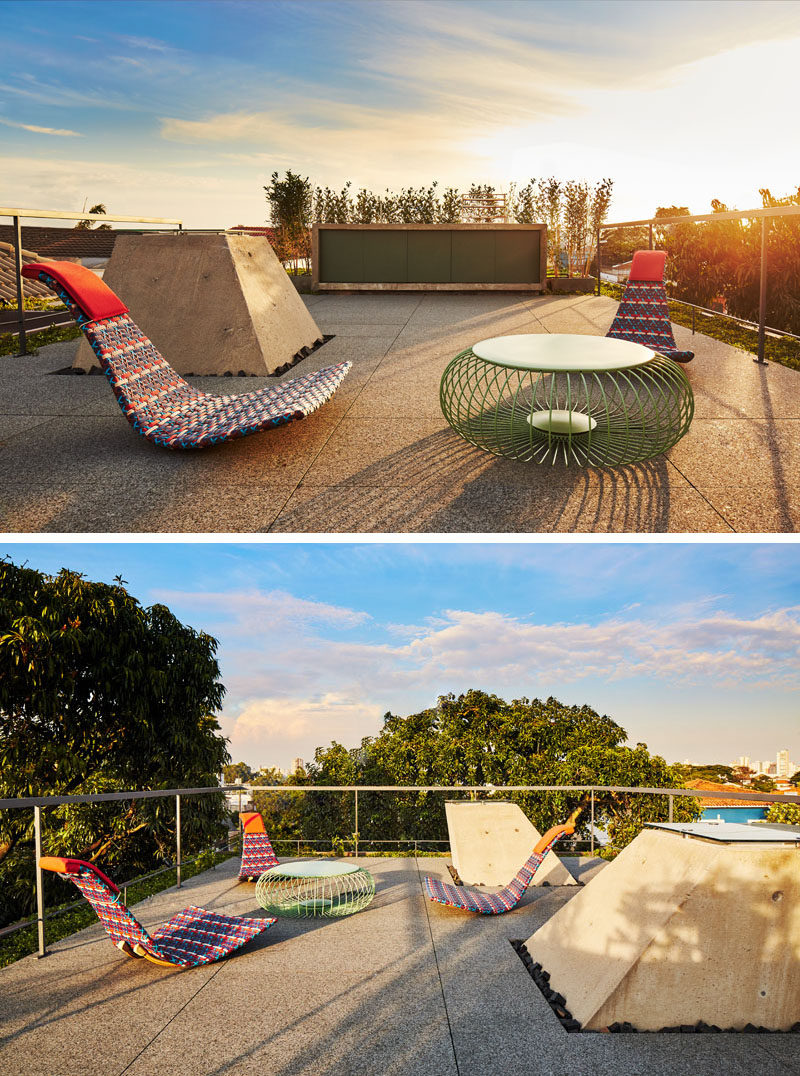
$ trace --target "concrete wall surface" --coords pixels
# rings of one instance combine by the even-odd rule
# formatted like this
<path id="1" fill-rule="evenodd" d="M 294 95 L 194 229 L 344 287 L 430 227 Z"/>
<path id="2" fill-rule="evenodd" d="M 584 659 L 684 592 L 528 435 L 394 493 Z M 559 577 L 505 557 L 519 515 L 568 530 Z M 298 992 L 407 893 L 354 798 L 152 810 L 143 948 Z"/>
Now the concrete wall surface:
<path id="1" fill-rule="evenodd" d="M 455 869 L 463 882 L 470 885 L 506 886 L 528 858 L 541 835 L 518 806 L 508 801 L 455 801 L 445 803 L 450 845 Z M 551 885 L 577 885 L 576 881 L 558 858 L 552 849 L 534 876 L 532 884 L 539 885 L 546 881 Z"/>
<path id="2" fill-rule="evenodd" d="M 265 238 L 259 237 L 203 234 L 119 236 L 103 278 L 129 308 L 133 319 L 172 366 L 182 374 L 208 375 L 229 373 L 266 376 L 290 362 L 297 353 L 321 340 L 323 336 Z M 86 370 L 99 364 L 87 341 L 82 340 L 73 367 Z"/>
<path id="3" fill-rule="evenodd" d="M 736 844 L 690 838 L 666 831 L 645 830 L 607 867 L 526 942 L 531 956 L 551 974 L 550 985 L 564 996 L 571 1014 L 587 1029 L 602 1029 L 615 1022 L 629 1022 L 638 1028 L 654 1030 L 702 1021 L 723 1028 L 741 1028 L 748 1024 L 784 1031 L 800 1019 L 800 847 L 783 844 Z"/>

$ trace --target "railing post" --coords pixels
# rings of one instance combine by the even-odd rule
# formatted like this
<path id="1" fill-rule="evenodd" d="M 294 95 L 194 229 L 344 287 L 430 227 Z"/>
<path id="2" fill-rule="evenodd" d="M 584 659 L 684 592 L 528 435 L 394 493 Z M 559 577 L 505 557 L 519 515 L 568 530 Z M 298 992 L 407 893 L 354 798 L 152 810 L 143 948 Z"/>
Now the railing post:
<path id="1" fill-rule="evenodd" d="M 27 354 L 27 346 L 25 326 L 24 300 L 22 274 L 22 242 L 20 216 L 13 216 L 15 270 L 18 310 L 19 352 L 21 356 Z"/>
<path id="2" fill-rule="evenodd" d="M 596 263 L 597 269 L 596 278 L 597 276 L 596 293 L 599 297 L 601 293 L 601 275 L 600 252 L 601 232 L 599 227 L 596 234 Z"/>
<path id="3" fill-rule="evenodd" d="M 176 796 L 176 864 L 177 888 L 181 888 L 182 884 L 181 869 L 182 863 L 181 840 L 181 797 L 178 793 Z"/>
<path id="4" fill-rule="evenodd" d="M 653 225 L 651 221 L 649 224 L 649 249 L 652 250 L 654 245 L 653 234 Z"/>
<path id="5" fill-rule="evenodd" d="M 668 800 L 668 819 L 669 823 L 673 823 L 673 813 L 674 799 L 673 795 L 669 795 Z"/>
<path id="6" fill-rule="evenodd" d="M 696 319 L 696 309 L 694 305 L 692 305 L 692 334 L 695 335 Z"/>
<path id="7" fill-rule="evenodd" d="M 354 831 L 355 849 L 355 856 L 358 857 L 358 837 L 359 831 L 358 808 L 358 791 L 356 788 L 354 791 L 355 815 L 355 827 Z"/>
<path id="8" fill-rule="evenodd" d="M 595 830 L 594 826 L 595 818 L 595 800 L 594 789 L 592 789 L 590 796 L 591 815 L 590 816 L 591 823 L 590 844 L 590 851 L 591 855 L 594 855 L 595 847 Z"/>
<path id="9" fill-rule="evenodd" d="M 759 320 L 757 358 L 753 361 L 763 365 L 768 365 L 764 358 L 765 350 L 765 329 L 767 282 L 767 238 L 768 220 L 765 215 L 761 220 L 762 227 L 761 232 L 760 290 L 759 295 Z"/>
<path id="10" fill-rule="evenodd" d="M 38 805 L 34 807 L 35 866 L 36 893 L 37 911 L 38 951 L 39 958 L 47 955 L 46 947 L 44 909 L 43 878 L 40 862 L 42 854 L 41 823 L 41 809 Z"/>

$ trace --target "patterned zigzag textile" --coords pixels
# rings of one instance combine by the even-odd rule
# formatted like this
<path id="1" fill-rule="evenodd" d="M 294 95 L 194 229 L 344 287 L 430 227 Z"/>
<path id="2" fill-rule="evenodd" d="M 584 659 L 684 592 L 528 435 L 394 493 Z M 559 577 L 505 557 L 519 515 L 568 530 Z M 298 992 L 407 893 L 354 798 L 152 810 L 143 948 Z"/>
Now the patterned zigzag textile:
<path id="1" fill-rule="evenodd" d="M 669 317 L 668 303 L 663 281 L 663 268 L 667 258 L 662 252 L 652 251 L 641 251 L 634 254 L 630 278 L 627 284 L 613 323 L 605 336 L 639 343 L 677 362 L 689 362 L 694 356 L 694 352 L 677 350 Z M 638 273 L 648 278 L 639 280 Z M 660 274 L 654 267 L 660 265 Z"/>
<path id="2" fill-rule="evenodd" d="M 424 882 L 430 900 L 446 906 L 486 915 L 502 914 L 512 909 L 518 904 L 528 887 L 533 877 L 548 853 L 557 840 L 566 833 L 573 832 L 574 827 L 569 825 L 557 827 L 546 834 L 545 838 L 550 838 L 541 851 L 534 851 L 509 884 L 497 893 L 484 893 L 471 887 L 456 887 L 432 877 L 425 877 Z"/>
<path id="3" fill-rule="evenodd" d="M 110 881 L 90 864 L 75 860 L 57 860 L 46 857 L 40 862 L 44 868 L 57 870 L 62 876 L 76 885 L 92 906 L 105 929 L 116 946 L 129 954 L 146 957 L 152 961 L 186 967 L 214 962 L 241 947 L 277 921 L 273 918 L 256 919 L 223 915 L 192 906 L 177 914 L 151 936 L 121 901 L 121 894 Z"/>
<path id="4" fill-rule="evenodd" d="M 63 272 L 60 263 L 41 263 L 25 267 L 25 274 L 40 280 L 59 295 L 86 336 L 96 355 L 123 412 L 136 431 L 156 445 L 172 449 L 202 448 L 302 419 L 317 409 L 331 397 L 352 366 L 348 361 L 277 385 L 238 395 L 217 396 L 196 390 L 174 370 L 128 315 L 127 310 L 119 300 L 116 313 L 103 317 L 94 316 L 82 307 L 78 287 L 72 283 L 81 267 L 68 264 Z M 118 299 L 102 282 L 97 281 L 112 298 Z M 115 309 L 109 302 L 104 309 Z M 57 271 L 60 279 L 50 274 Z"/>
<path id="5" fill-rule="evenodd" d="M 239 880 L 257 880 L 261 874 L 279 863 L 264 827 L 263 819 L 258 812 L 240 814 L 243 825 L 244 833 L 243 839 L 242 860 L 239 875 Z"/>

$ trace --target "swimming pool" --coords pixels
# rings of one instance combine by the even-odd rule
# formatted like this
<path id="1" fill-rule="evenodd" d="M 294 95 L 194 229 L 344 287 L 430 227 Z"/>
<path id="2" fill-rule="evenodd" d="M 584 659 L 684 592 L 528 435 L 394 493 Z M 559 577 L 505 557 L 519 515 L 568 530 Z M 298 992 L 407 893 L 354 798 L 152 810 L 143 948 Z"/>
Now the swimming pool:
<path id="1" fill-rule="evenodd" d="M 767 807 L 708 807 L 703 810 L 700 821 L 719 821 L 745 823 L 752 821 L 765 819 L 767 814 Z"/>

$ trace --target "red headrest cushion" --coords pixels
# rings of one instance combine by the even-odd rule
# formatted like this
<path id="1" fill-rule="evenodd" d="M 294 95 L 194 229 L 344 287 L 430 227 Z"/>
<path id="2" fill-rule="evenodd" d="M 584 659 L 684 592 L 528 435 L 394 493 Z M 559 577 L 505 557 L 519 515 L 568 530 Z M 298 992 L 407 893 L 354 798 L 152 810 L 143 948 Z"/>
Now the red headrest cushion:
<path id="1" fill-rule="evenodd" d="M 85 267 L 74 262 L 31 262 L 22 267 L 22 276 L 37 280 L 39 272 L 43 271 L 60 283 L 65 290 L 90 320 L 100 320 L 128 312 L 129 310 L 112 290 L 94 273 Z"/>
<path id="2" fill-rule="evenodd" d="M 93 864 L 72 858 L 52 857 L 46 856 L 39 859 L 40 868 L 60 873 L 78 873 L 81 867 L 90 870 L 109 886 L 113 892 L 120 893 L 118 886 Z"/>
<path id="3" fill-rule="evenodd" d="M 663 282 L 666 257 L 666 252 L 653 250 L 643 250 L 634 253 L 629 280 L 634 281 L 654 281 Z"/>

